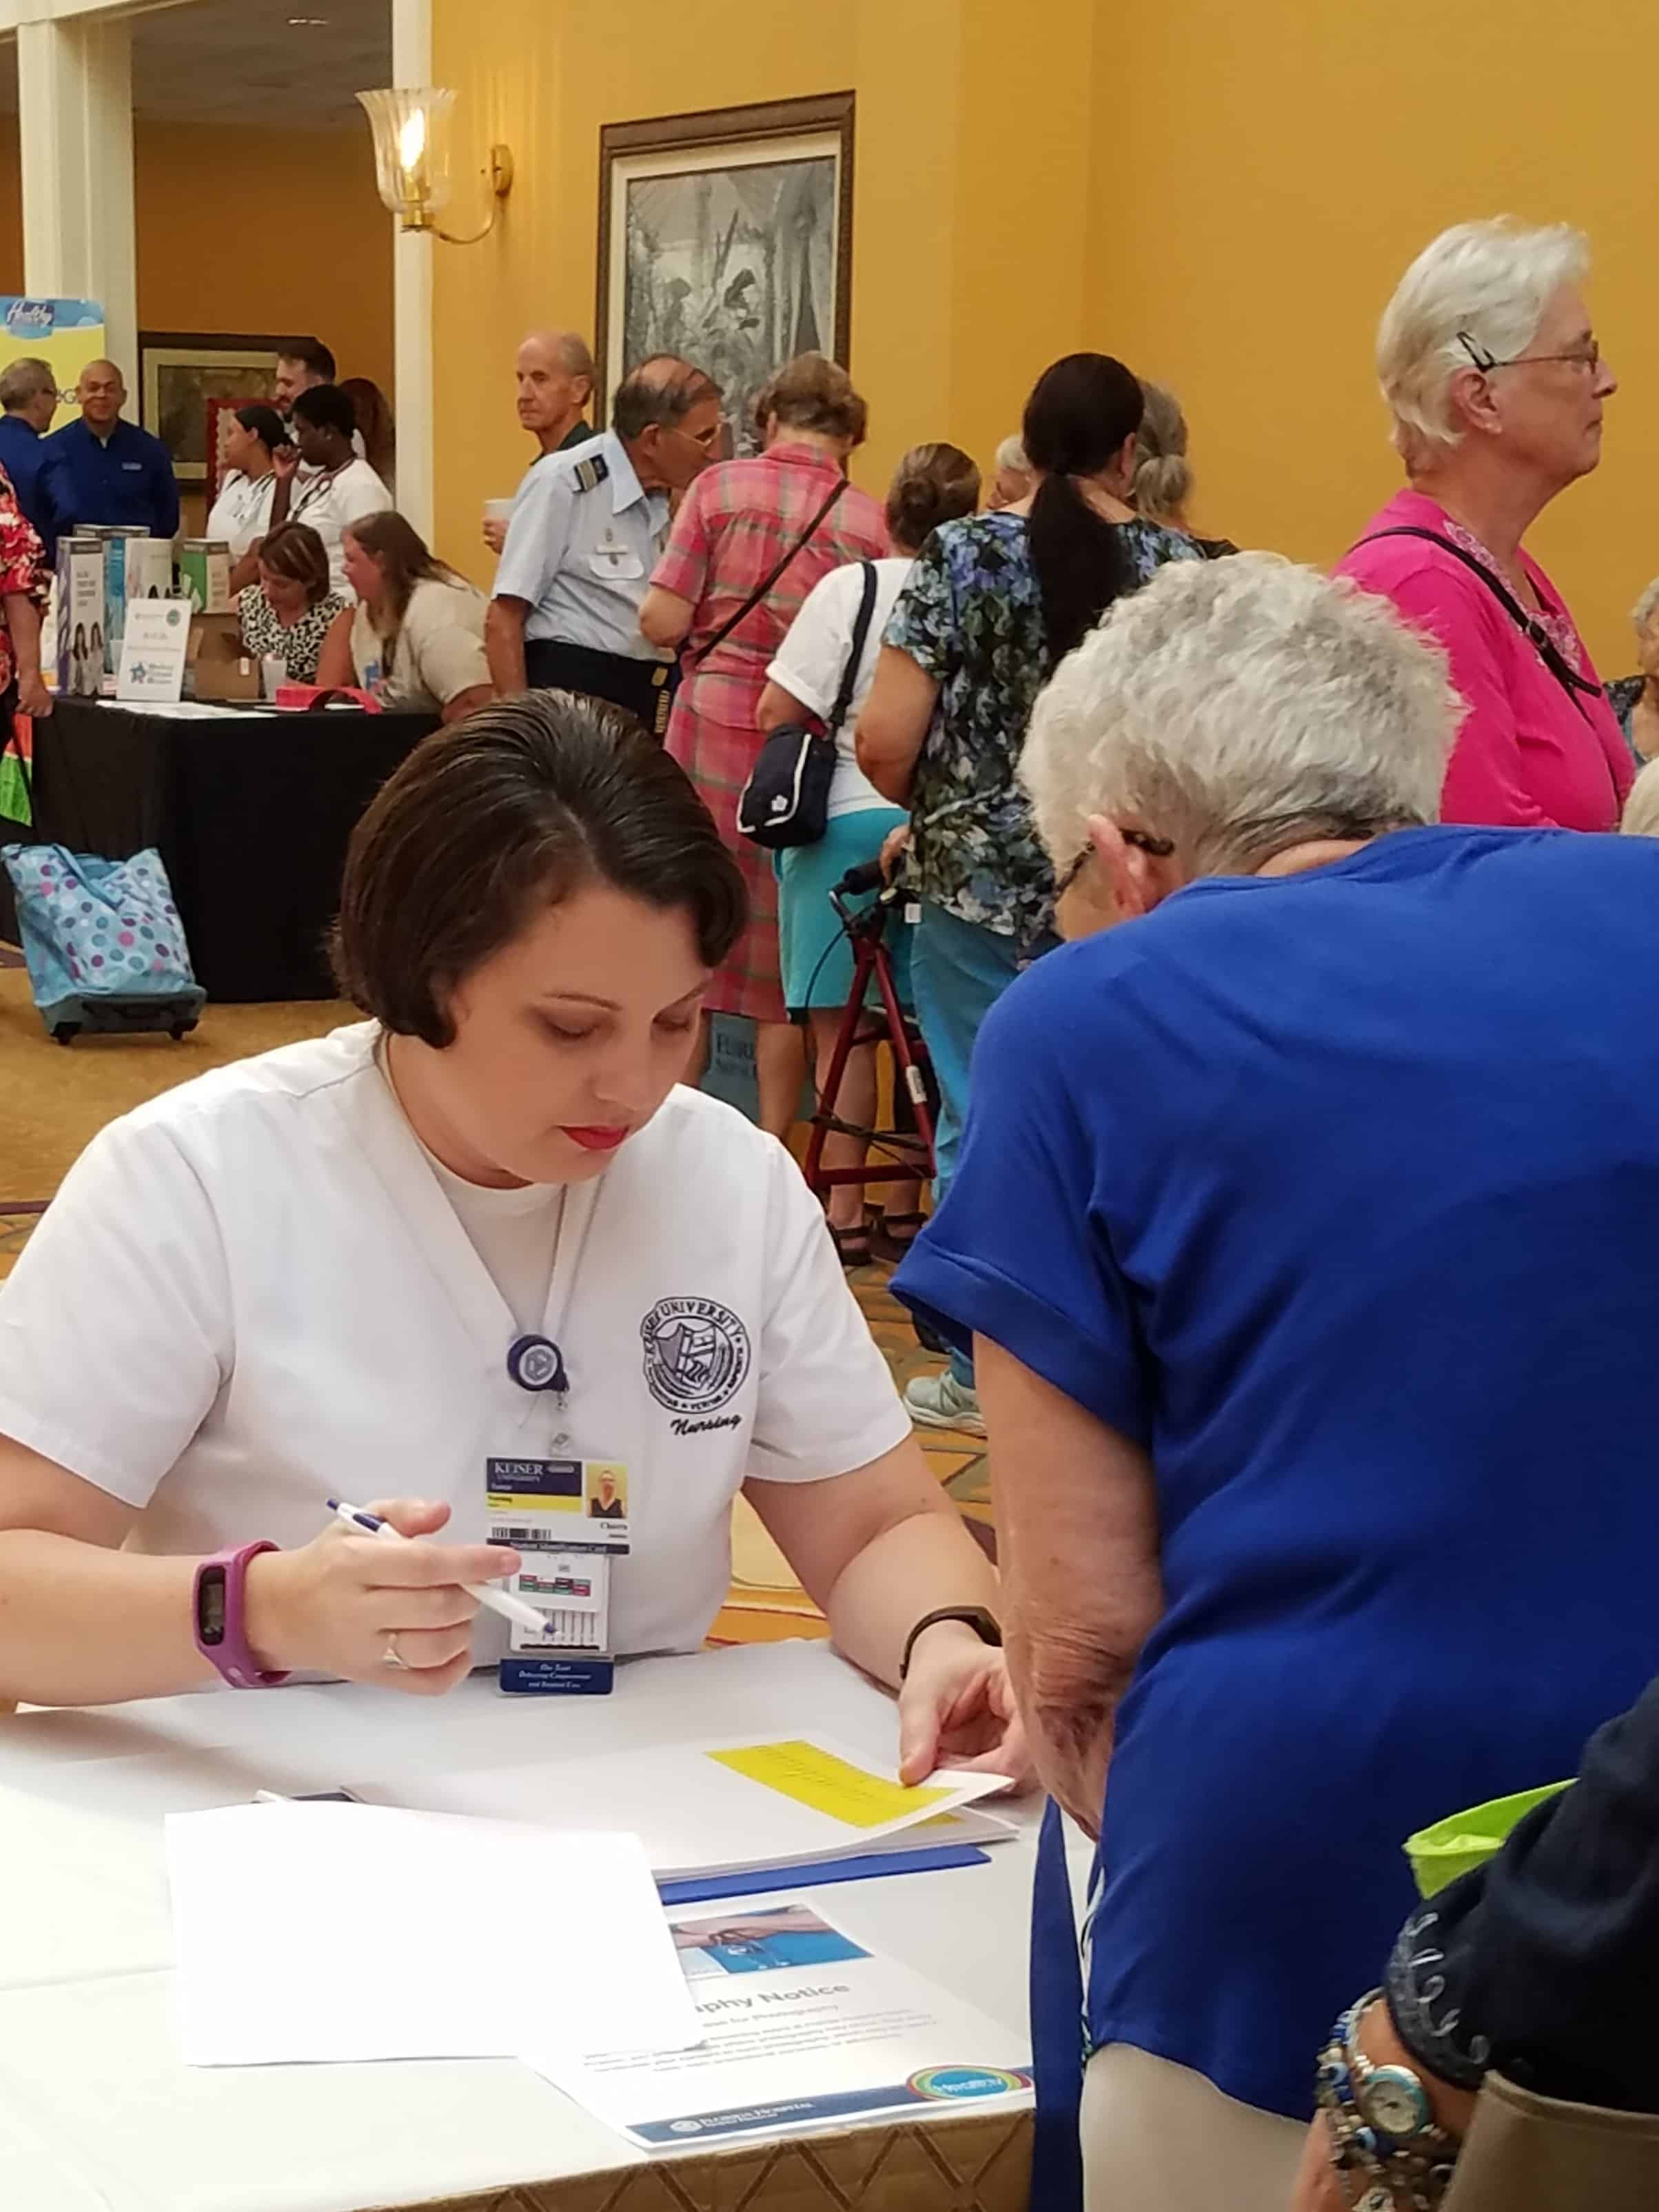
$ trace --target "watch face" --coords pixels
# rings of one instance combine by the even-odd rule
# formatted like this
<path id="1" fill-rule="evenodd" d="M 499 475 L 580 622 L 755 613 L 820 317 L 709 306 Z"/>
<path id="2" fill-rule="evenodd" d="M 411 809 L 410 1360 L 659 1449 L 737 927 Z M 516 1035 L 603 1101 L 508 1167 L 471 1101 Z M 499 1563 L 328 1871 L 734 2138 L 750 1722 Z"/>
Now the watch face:
<path id="1" fill-rule="evenodd" d="M 1405 2068 L 1386 2066 L 1375 2069 L 1360 2091 L 1358 2100 L 1367 2122 L 1395 2141 L 1408 2140 L 1428 2125 L 1431 2115 L 1426 2095 L 1416 2076 Z"/>
<path id="2" fill-rule="evenodd" d="M 216 1646 L 223 1641 L 226 1629 L 226 1574 L 222 1565 L 216 1565 L 204 1571 L 200 1578 L 198 1593 L 198 1627 L 199 1636 L 204 1645 Z"/>

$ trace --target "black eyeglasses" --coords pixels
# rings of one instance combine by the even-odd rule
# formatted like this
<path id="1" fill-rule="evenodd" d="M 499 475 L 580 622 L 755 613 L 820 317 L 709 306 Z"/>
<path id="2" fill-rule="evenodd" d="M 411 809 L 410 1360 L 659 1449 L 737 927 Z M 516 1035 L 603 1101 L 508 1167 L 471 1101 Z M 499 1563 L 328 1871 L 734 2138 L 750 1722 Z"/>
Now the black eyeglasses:
<path id="1" fill-rule="evenodd" d="M 1467 332 L 1459 331 L 1457 340 L 1474 366 L 1484 374 L 1496 369 L 1540 363 L 1568 363 L 1588 369 L 1593 375 L 1601 364 L 1599 343 L 1592 337 L 1587 350 L 1536 356 L 1529 354 L 1499 359 L 1475 343 Z"/>
<path id="2" fill-rule="evenodd" d="M 1119 834 L 1124 842 L 1155 858 L 1172 857 L 1177 848 L 1173 841 L 1134 829 L 1120 829 Z M 1091 842 L 1082 848 L 1058 881 L 1055 894 L 1056 900 L 1065 896 L 1075 884 L 1095 849 Z"/>

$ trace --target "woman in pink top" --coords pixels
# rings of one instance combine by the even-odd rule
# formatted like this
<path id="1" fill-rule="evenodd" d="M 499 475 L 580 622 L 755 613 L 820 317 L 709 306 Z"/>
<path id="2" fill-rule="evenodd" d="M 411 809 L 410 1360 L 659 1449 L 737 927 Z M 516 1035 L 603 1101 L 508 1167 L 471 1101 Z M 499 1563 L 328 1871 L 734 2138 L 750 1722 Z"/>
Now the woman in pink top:
<path id="1" fill-rule="evenodd" d="M 1600 462 L 1603 403 L 1618 387 L 1600 353 L 1580 289 L 1589 264 L 1586 240 L 1565 225 L 1531 229 L 1504 218 L 1456 226 L 1437 239 L 1409 268 L 1381 321 L 1378 370 L 1410 483 L 1376 515 L 1338 568 L 1434 635 L 1449 653 L 1452 678 L 1467 707 L 1443 792 L 1443 819 L 1455 823 L 1613 830 L 1633 772 L 1631 756 L 1583 643 L 1560 598 L 1521 541 L 1547 504 Z"/>
<path id="2" fill-rule="evenodd" d="M 800 1032 L 790 1026 L 781 981 L 776 876 L 771 854 L 737 832 L 736 804 L 765 740 L 756 715 L 769 665 L 802 603 L 822 576 L 850 561 L 885 556 L 890 546 L 883 509 L 866 494 L 846 483 L 846 459 L 865 437 L 866 408 L 844 370 L 818 354 L 802 355 L 777 372 L 757 397 L 754 407 L 765 451 L 705 470 L 682 501 L 641 613 L 641 628 L 653 644 L 690 647 L 665 743 L 692 779 L 744 874 L 750 897 L 750 921 L 707 993 L 706 1009 L 753 1018 L 761 1125 L 787 1139 L 806 1068 Z"/>

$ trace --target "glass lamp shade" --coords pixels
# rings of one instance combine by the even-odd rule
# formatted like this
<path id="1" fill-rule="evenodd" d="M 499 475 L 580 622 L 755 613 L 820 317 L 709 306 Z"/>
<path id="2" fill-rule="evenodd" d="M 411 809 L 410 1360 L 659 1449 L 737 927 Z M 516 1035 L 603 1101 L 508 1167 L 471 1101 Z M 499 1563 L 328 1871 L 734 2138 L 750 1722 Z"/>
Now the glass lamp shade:
<path id="1" fill-rule="evenodd" d="M 451 187 L 448 116 L 457 95 L 452 88 L 411 88 L 359 92 L 356 96 L 367 112 L 374 138 L 378 191 L 384 204 L 407 230 L 428 229 L 449 200 Z"/>

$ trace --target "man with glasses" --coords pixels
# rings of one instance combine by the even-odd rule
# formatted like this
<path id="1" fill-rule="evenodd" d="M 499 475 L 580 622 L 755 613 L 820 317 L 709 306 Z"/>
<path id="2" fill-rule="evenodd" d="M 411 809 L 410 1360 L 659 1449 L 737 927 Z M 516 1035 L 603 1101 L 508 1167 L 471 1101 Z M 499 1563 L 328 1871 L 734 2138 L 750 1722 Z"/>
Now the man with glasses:
<path id="1" fill-rule="evenodd" d="M 719 391 L 705 373 L 675 356 L 657 356 L 640 364 L 618 386 L 611 408 L 611 428 L 575 447 L 545 454 L 529 472 L 509 523 L 485 630 L 491 678 L 502 695 L 531 688 L 558 688 L 605 698 L 631 711 L 659 738 L 665 729 L 677 667 L 641 634 L 638 615 L 666 532 L 670 496 L 682 492 L 717 453 L 722 426 Z"/>

